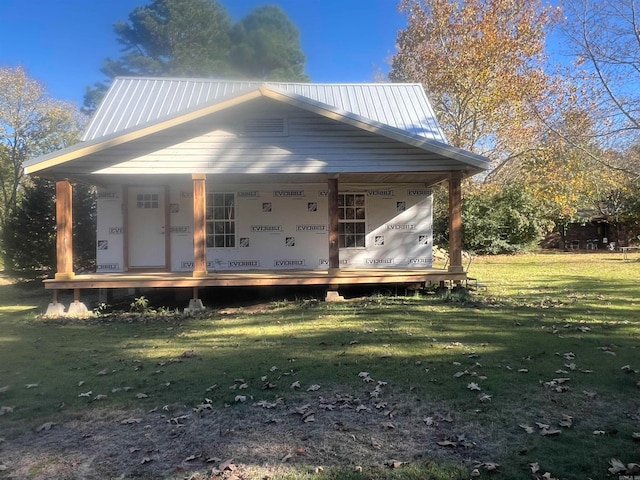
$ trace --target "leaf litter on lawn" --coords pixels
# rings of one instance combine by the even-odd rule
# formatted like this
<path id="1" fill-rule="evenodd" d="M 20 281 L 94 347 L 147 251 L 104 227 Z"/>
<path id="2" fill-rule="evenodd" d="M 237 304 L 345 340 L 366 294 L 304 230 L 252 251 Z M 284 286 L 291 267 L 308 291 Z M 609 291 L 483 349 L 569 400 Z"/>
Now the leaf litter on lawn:
<path id="1" fill-rule="evenodd" d="M 493 453 L 486 450 L 487 440 L 477 436 L 481 429 L 457 421 L 444 407 L 437 411 L 406 396 L 394 394 L 388 385 L 381 392 L 390 408 L 375 408 L 380 399 L 371 397 L 367 384 L 363 382 L 361 390 L 350 393 L 339 391 L 306 392 L 288 403 L 285 399 L 274 403 L 272 408 L 263 408 L 260 402 L 204 409 L 170 406 L 144 411 L 137 409 L 119 410 L 96 404 L 79 414 L 59 419 L 55 427 L 26 432 L 2 446 L 3 462 L 15 477 L 44 478 L 96 479 L 144 474 L 159 478 L 170 478 L 174 472 L 212 472 L 209 459 L 232 459 L 238 478 L 261 478 L 273 472 L 302 464 L 328 467 L 349 465 L 382 466 L 392 458 L 397 466 L 423 459 L 461 462 L 471 454 L 489 458 Z M 456 445 L 441 447 L 444 439 L 451 439 Z M 428 417 L 432 419 L 427 425 L 423 419 Z M 365 405 L 368 410 L 357 410 Z"/>

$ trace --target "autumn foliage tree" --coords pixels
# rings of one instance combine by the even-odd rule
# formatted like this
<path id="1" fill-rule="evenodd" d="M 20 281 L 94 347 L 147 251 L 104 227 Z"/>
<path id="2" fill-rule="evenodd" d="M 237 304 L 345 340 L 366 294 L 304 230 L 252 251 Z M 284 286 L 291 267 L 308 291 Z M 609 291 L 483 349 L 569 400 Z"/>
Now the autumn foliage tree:
<path id="1" fill-rule="evenodd" d="M 54 190 L 51 181 L 25 178 L 23 172 L 23 162 L 29 158 L 41 155 L 66 147 L 76 141 L 85 119 L 71 104 L 55 100 L 48 96 L 43 85 L 29 76 L 22 67 L 8 68 L 0 68 L 0 229 L 5 268 L 9 270 L 48 267 L 53 260 L 52 253 L 55 249 Z M 92 247 L 93 228 L 83 230 L 91 235 L 78 244 L 86 258 L 96 252 Z M 80 209 L 77 220 L 84 219 L 91 223 L 91 211 Z M 84 188 L 85 195 L 77 195 L 79 201 L 91 194 Z"/>
<path id="2" fill-rule="evenodd" d="M 532 139 L 538 138 L 539 126 L 534 120 L 531 105 L 542 103 L 554 80 L 545 72 L 545 41 L 547 29 L 558 19 L 559 10 L 543 4 L 541 0 L 401 0 L 400 9 L 407 15 L 407 27 L 399 32 L 397 44 L 399 52 L 393 57 L 390 78 L 394 81 L 421 82 L 425 87 L 448 139 L 455 146 L 486 155 L 494 161 L 494 167 L 498 168 L 532 147 Z"/>

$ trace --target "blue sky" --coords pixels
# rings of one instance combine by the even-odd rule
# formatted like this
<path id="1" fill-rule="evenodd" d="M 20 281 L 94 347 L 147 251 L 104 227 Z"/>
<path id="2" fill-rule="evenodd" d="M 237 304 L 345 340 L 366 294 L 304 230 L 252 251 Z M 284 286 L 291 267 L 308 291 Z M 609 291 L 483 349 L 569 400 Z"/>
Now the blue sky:
<path id="1" fill-rule="evenodd" d="M 0 0 L 0 67 L 23 66 L 29 75 L 44 84 L 50 96 L 57 99 L 72 101 L 81 107 L 86 87 L 103 78 L 99 71 L 105 57 L 119 57 L 120 51 L 112 26 L 116 21 L 128 19 L 128 15 L 135 7 L 150 4 L 149 0 Z M 397 10 L 397 0 L 221 0 L 234 21 L 239 20 L 257 6 L 276 3 L 280 5 L 300 31 L 302 48 L 307 57 L 306 71 L 314 82 L 373 82 L 378 72 L 386 73 L 389 67 L 388 63 L 395 50 L 397 31 L 405 26 L 405 19 Z"/>

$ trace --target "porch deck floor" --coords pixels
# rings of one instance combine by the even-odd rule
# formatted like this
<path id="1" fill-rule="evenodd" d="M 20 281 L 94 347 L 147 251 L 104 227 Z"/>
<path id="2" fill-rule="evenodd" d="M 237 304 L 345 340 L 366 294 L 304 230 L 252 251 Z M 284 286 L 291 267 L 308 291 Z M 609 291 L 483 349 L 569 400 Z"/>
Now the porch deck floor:
<path id="1" fill-rule="evenodd" d="M 341 269 L 335 272 L 323 270 L 314 271 L 306 270 L 260 270 L 236 272 L 223 271 L 209 272 L 205 277 L 194 277 L 188 272 L 139 272 L 78 274 L 72 278 L 44 280 L 45 288 L 54 290 L 112 288 L 181 288 L 259 286 L 306 286 L 323 285 L 336 288 L 341 285 L 386 284 L 404 284 L 419 283 L 432 284 L 444 281 L 464 281 L 467 277 L 465 272 L 455 273 L 442 269 L 431 268 L 427 269 Z"/>

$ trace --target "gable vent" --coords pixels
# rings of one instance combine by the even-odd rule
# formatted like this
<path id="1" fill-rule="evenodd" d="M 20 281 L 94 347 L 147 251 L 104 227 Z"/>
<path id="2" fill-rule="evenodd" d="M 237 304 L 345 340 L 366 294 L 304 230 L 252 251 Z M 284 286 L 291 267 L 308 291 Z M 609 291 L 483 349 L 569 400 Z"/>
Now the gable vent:
<path id="1" fill-rule="evenodd" d="M 242 122 L 239 134 L 241 136 L 288 136 L 288 131 L 286 119 L 282 117 L 275 117 L 273 118 L 254 118 L 246 119 Z"/>

